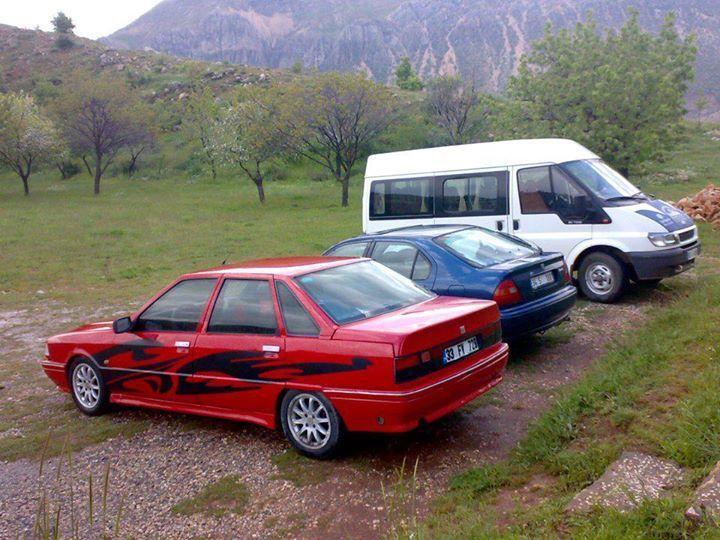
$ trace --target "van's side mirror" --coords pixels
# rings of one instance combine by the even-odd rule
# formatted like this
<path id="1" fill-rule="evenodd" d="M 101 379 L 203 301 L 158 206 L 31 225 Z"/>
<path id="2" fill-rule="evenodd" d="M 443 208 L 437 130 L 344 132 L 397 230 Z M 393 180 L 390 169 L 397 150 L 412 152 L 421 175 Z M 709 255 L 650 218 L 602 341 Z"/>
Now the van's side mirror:
<path id="1" fill-rule="evenodd" d="M 116 334 L 124 333 L 130 331 L 133 325 L 132 321 L 130 317 L 123 317 L 118 319 L 113 322 L 113 329 Z"/>

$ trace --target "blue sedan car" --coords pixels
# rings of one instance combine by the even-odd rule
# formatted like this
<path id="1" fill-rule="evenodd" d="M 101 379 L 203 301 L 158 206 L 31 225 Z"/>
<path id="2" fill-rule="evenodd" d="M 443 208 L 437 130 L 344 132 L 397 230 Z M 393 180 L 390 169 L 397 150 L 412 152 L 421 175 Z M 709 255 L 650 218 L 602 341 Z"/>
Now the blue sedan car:
<path id="1" fill-rule="evenodd" d="M 437 294 L 495 300 L 501 311 L 503 337 L 508 340 L 545 330 L 564 321 L 576 300 L 576 291 L 561 253 L 544 253 L 537 247 L 514 237 L 479 227 L 456 225 L 441 226 L 416 226 L 356 237 L 336 244 L 323 254 L 328 256 L 369 257 L 387 266 Z"/>

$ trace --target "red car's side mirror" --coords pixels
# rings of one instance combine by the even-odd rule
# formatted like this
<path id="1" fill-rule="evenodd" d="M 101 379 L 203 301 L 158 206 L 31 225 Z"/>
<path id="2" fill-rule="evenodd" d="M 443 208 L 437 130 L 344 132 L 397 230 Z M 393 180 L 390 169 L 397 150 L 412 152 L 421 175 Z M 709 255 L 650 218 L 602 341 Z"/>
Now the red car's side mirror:
<path id="1" fill-rule="evenodd" d="M 113 329 L 116 334 L 124 333 L 132 329 L 133 323 L 130 317 L 123 317 L 118 319 L 113 322 Z"/>

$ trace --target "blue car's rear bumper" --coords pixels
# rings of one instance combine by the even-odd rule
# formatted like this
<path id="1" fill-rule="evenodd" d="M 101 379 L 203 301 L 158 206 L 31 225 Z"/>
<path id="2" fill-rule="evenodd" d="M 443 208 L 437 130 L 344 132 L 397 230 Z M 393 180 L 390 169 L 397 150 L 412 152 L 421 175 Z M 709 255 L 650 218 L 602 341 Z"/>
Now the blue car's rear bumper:
<path id="1" fill-rule="evenodd" d="M 504 340 L 511 340 L 522 336 L 539 332 L 558 324 L 567 318 L 569 312 L 576 302 L 577 294 L 575 286 L 569 285 L 552 294 L 537 300 L 501 310 L 502 331 Z"/>

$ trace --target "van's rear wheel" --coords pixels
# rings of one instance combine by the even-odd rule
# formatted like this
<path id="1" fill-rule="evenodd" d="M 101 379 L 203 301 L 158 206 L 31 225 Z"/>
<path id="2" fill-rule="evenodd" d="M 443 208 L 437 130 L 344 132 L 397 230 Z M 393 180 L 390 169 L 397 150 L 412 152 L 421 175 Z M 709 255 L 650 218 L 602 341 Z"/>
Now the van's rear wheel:
<path id="1" fill-rule="evenodd" d="M 286 437 L 299 452 L 309 457 L 321 459 L 329 457 L 335 453 L 343 438 L 342 425 L 339 415 L 330 401 L 322 393 L 290 391 L 284 397 L 281 404 L 281 420 L 283 431 Z"/>
<path id="2" fill-rule="evenodd" d="M 592 253 L 584 258 L 580 266 L 578 279 L 580 288 L 584 295 L 589 299 L 596 302 L 609 303 L 613 302 L 619 298 L 627 284 L 627 275 L 622 263 L 611 255 L 601 252 Z"/>

